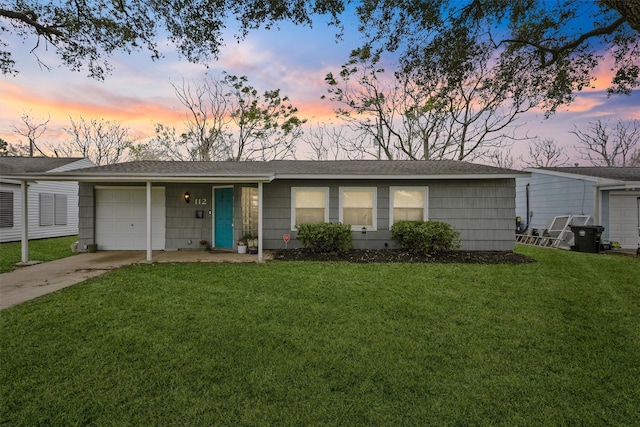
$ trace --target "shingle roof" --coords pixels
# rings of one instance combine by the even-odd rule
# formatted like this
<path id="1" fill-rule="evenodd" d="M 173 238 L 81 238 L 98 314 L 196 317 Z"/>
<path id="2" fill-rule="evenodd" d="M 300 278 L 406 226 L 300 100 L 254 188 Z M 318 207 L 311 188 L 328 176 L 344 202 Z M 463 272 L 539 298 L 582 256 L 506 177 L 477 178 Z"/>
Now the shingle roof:
<path id="1" fill-rule="evenodd" d="M 341 161 L 277 161 L 271 162 L 275 168 L 278 175 L 395 175 L 481 175 L 512 174 L 517 172 L 512 170 L 459 161 L 449 160 L 419 161 L 356 160 L 345 160 Z"/>
<path id="2" fill-rule="evenodd" d="M 281 160 L 265 162 L 188 162 L 150 161 L 128 162 L 73 170 L 64 173 L 68 175 L 83 176 L 179 176 L 187 177 L 222 176 L 244 176 L 267 175 L 279 178 L 311 177 L 376 176 L 414 176 L 509 175 L 524 174 L 510 169 L 499 168 L 454 160 L 422 161 L 344 160 L 340 161 L 313 161 Z"/>
<path id="3" fill-rule="evenodd" d="M 543 170 L 580 175 L 592 177 L 609 179 L 623 181 L 640 181 L 640 167 L 548 167 L 539 169 Z"/>
<path id="4" fill-rule="evenodd" d="M 27 173 L 44 173 L 68 164 L 82 160 L 82 158 L 59 158 L 37 157 L 26 157 L 0 156 L 0 174 L 5 175 Z"/>

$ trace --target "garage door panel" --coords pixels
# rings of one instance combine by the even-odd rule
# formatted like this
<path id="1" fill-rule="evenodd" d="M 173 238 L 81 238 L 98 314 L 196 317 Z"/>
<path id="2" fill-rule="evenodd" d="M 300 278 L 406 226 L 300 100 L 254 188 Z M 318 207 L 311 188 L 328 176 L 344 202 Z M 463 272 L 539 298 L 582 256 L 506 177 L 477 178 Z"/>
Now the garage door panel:
<path id="1" fill-rule="evenodd" d="M 96 240 L 101 250 L 146 250 L 146 189 L 117 188 L 119 189 L 97 189 L 96 194 Z M 165 243 L 165 193 L 164 188 L 154 188 L 152 192 L 152 249 L 157 250 L 163 250 Z"/>
<path id="2" fill-rule="evenodd" d="M 637 198 L 640 194 L 616 195 L 611 194 L 609 211 L 610 217 L 609 222 L 610 229 L 609 236 L 611 241 L 619 242 L 622 248 L 630 249 L 637 248 L 638 244 L 638 211 Z"/>

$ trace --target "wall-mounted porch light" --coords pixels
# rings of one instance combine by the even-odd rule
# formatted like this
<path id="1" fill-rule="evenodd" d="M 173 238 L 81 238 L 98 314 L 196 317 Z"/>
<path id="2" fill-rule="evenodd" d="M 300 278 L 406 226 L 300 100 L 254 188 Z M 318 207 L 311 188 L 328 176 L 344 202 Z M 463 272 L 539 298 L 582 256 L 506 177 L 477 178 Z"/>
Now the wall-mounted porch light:
<path id="1" fill-rule="evenodd" d="M 189 204 L 190 202 L 190 194 L 188 191 L 184 193 L 184 197 L 185 203 Z"/>

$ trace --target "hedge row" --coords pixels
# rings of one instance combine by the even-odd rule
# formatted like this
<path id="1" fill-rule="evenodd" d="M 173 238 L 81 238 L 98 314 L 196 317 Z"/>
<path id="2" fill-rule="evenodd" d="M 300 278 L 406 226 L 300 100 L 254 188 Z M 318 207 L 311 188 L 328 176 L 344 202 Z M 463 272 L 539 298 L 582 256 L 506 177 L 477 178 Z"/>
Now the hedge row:
<path id="1" fill-rule="evenodd" d="M 460 235 L 447 223 L 436 221 L 401 221 L 391 226 L 392 237 L 402 249 L 416 254 L 423 255 L 458 249 L 460 245 Z M 313 252 L 322 253 L 343 252 L 353 248 L 353 243 L 351 226 L 347 224 L 335 223 L 317 223 L 313 224 L 301 224 L 297 226 L 298 232 L 298 239 L 305 247 Z"/>

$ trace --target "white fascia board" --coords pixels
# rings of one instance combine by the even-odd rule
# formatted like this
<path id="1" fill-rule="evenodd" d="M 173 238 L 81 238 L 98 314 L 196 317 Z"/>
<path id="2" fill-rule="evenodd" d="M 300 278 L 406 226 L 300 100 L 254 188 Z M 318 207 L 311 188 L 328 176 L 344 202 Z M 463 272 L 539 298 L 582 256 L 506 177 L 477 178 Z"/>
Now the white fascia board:
<path id="1" fill-rule="evenodd" d="M 109 182 L 113 183 L 118 182 L 185 182 L 226 183 L 243 183 L 270 182 L 274 179 L 273 176 L 257 175 L 201 176 L 202 175 L 195 176 L 183 175 L 179 176 L 165 175 L 156 175 L 152 176 L 146 175 L 138 175 L 124 174 L 105 176 L 107 175 L 68 175 L 35 175 L 15 176 L 18 180 L 33 181 L 63 181 L 86 182 Z"/>
<path id="2" fill-rule="evenodd" d="M 552 171 L 533 168 L 528 168 L 524 171 L 532 173 L 537 173 L 554 176 L 583 180 L 593 182 L 597 185 L 618 184 L 622 182 L 622 181 L 607 178 L 597 177 L 576 173 L 571 173 L 556 171 Z"/>
<path id="3" fill-rule="evenodd" d="M 615 184 L 608 184 L 596 185 L 597 188 L 601 190 L 615 190 L 617 189 L 631 191 L 640 190 L 640 181 L 630 181 L 626 182 L 619 182 Z"/>
<path id="4" fill-rule="evenodd" d="M 462 175 L 458 174 L 454 175 L 343 175 L 330 175 L 312 174 L 308 175 L 298 174 L 277 174 L 275 179 L 282 180 L 286 179 L 291 180 L 448 180 L 503 179 L 514 179 L 518 177 L 525 177 L 530 175 L 528 174 L 474 174 Z"/>
<path id="5" fill-rule="evenodd" d="M 19 180 L 10 179 L 0 178 L 0 184 L 13 185 L 18 185 L 18 187 L 21 183 L 21 181 Z"/>

